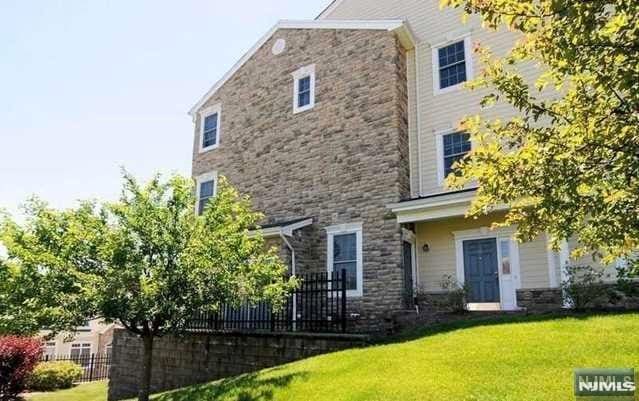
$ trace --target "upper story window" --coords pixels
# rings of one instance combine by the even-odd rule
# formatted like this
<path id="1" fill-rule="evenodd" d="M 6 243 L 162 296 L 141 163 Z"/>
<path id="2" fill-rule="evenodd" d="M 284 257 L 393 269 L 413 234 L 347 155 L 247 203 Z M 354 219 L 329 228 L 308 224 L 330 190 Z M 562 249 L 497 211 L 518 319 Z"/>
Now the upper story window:
<path id="1" fill-rule="evenodd" d="M 213 172 L 214 173 L 205 174 L 198 177 L 196 181 L 197 185 L 196 192 L 197 190 L 197 212 L 199 215 L 203 214 L 206 205 L 210 199 L 214 197 L 216 192 L 217 178 L 217 173 Z"/>
<path id="2" fill-rule="evenodd" d="M 346 275 L 347 296 L 362 296 L 363 292 L 363 271 L 362 248 L 362 224 L 359 223 L 334 226 L 326 228 L 327 234 L 328 255 L 327 256 L 328 272 L 340 272 L 345 271 Z"/>
<path id="3" fill-rule="evenodd" d="M 299 69 L 292 74 L 294 79 L 294 90 L 293 109 L 294 113 L 302 112 L 313 108 L 315 104 L 315 65 L 313 64 Z"/>
<path id="4" fill-rule="evenodd" d="M 433 74 L 434 94 L 444 93 L 459 88 L 461 84 L 471 78 L 472 74 L 472 61 L 470 49 L 470 36 L 457 41 L 433 48 Z"/>
<path id="5" fill-rule="evenodd" d="M 462 132 L 454 132 L 452 133 L 444 134 L 437 136 L 438 169 L 438 178 L 441 185 L 447 176 L 453 172 L 453 167 L 456 162 L 464 158 L 472 148 L 469 134 Z"/>
<path id="6" fill-rule="evenodd" d="M 220 123 L 221 119 L 221 105 L 217 105 L 203 110 L 200 114 L 200 121 L 201 127 L 200 132 L 199 151 L 202 152 L 217 148 L 219 145 L 220 134 L 221 128 Z"/>

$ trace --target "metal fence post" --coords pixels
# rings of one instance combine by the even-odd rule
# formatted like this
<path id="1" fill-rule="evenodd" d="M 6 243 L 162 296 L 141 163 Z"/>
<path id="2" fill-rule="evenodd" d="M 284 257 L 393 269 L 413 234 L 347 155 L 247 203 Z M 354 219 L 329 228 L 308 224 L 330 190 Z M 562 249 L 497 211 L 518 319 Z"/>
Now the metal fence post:
<path id="1" fill-rule="evenodd" d="M 346 332 L 346 293 L 347 295 L 346 288 L 346 269 L 342 269 L 342 273 L 341 300 L 342 305 L 341 318 L 342 332 Z"/>
<path id="2" fill-rule="evenodd" d="M 95 354 L 91 354 L 90 361 L 90 365 L 89 372 L 90 370 L 89 377 L 89 381 L 91 381 L 93 380 L 95 361 Z"/>

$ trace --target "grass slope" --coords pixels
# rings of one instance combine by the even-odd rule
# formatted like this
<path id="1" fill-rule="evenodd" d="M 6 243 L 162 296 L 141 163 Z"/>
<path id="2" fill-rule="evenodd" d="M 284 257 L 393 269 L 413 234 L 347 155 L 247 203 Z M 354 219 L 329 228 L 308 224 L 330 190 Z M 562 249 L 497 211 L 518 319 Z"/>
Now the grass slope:
<path id="1" fill-rule="evenodd" d="M 369 348 L 345 351 L 317 357 L 252 374 L 187 388 L 176 392 L 155 396 L 154 401 L 201 401 L 218 400 L 251 401 L 274 400 L 389 401 L 394 400 L 449 401 L 562 401 L 574 399 L 572 384 L 572 369 L 576 367 L 636 367 L 639 362 L 639 314 L 593 316 L 549 319 L 529 318 L 514 318 L 493 322 L 468 322 L 415 333 L 399 342 Z"/>
<path id="2" fill-rule="evenodd" d="M 320 356 L 255 373 L 156 395 L 153 401 L 253 401 L 286 400 L 411 401 L 562 401 L 574 399 L 572 387 L 572 369 L 576 367 L 639 367 L 639 313 L 612 315 L 586 315 L 578 317 L 513 317 L 490 321 L 464 322 L 411 333 L 392 343 Z M 31 401 L 59 400 L 72 401 L 104 401 L 104 396 L 94 398 L 75 398 L 65 393 L 65 397 L 35 398 Z"/>

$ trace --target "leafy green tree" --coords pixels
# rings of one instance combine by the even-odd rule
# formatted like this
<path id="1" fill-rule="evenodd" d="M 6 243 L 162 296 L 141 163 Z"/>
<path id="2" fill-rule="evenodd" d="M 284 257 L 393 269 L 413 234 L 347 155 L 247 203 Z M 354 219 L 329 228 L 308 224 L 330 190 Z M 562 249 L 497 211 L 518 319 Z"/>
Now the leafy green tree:
<path id="1" fill-rule="evenodd" d="M 1 236 L 11 259 L 25 266 L 36 266 L 46 279 L 61 313 L 73 317 L 97 317 L 121 323 L 126 329 L 140 337 L 143 343 L 143 372 L 138 400 L 148 400 L 154 337 L 181 332 L 196 312 L 216 310 L 224 302 L 268 300 L 278 304 L 295 282 L 284 278 L 285 267 L 273 251 L 265 251 L 262 237 L 249 234 L 262 216 L 251 211 L 249 200 L 239 195 L 224 179 L 220 179 L 217 196 L 209 201 L 201 217 L 196 212 L 192 179 L 175 176 L 164 182 L 158 176 L 143 186 L 127 174 L 120 200 L 100 207 L 88 201 L 74 209 L 57 211 L 38 201 L 29 202 L 27 223 L 22 226 L 7 218 L 2 226 Z"/>
<path id="2" fill-rule="evenodd" d="M 484 106 L 503 100 L 519 111 L 517 117 L 503 120 L 468 117 L 461 126 L 470 132 L 476 146 L 459 168 L 458 175 L 447 180 L 453 188 L 475 182 L 480 188 L 468 214 L 477 215 L 489 212 L 499 205 L 508 205 L 510 209 L 503 225 L 517 225 L 520 239 L 531 239 L 546 231 L 553 237 L 555 249 L 563 238 L 577 238 L 581 244 L 573 256 L 590 253 L 601 256 L 606 263 L 639 249 L 639 0 L 441 0 L 442 5 L 463 8 L 466 16 L 477 13 L 488 29 L 508 28 L 520 33 L 520 39 L 504 58 L 495 57 L 487 47 L 478 49 L 485 68 L 469 86 L 473 88 L 489 88 L 490 94 L 483 99 Z M 522 63 L 539 65 L 541 73 L 532 84 L 521 73 Z"/>
<path id="3" fill-rule="evenodd" d="M 36 334 L 44 327 L 50 328 L 55 331 L 65 330 L 78 324 L 78 319 L 62 313 L 60 308 L 56 306 L 54 299 L 49 291 L 51 289 L 44 280 L 44 275 L 33 265 L 22 266 L 14 261 L 0 259 L 0 335 L 8 335 L 31 336 Z"/>

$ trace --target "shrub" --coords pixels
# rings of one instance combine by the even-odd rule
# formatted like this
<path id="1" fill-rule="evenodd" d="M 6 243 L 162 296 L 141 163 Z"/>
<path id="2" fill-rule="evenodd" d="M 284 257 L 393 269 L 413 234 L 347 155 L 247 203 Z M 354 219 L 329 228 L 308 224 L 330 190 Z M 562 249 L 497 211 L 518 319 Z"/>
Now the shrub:
<path id="1" fill-rule="evenodd" d="M 5 401 L 16 400 L 21 392 L 24 391 L 27 379 L 39 360 L 41 355 L 41 341 L 35 338 L 12 336 L 0 337 L 0 401 Z"/>
<path id="2" fill-rule="evenodd" d="M 53 361 L 49 362 L 42 362 L 36 366 L 28 380 L 28 386 L 30 390 L 39 391 L 50 391 L 59 389 L 70 388 L 74 382 L 80 379 L 83 374 L 83 370 L 81 366 L 71 361 Z"/>
<path id="3" fill-rule="evenodd" d="M 440 284 L 441 288 L 446 292 L 445 297 L 441 303 L 441 306 L 449 308 L 454 312 L 464 312 L 466 309 L 467 302 L 466 302 L 469 290 L 468 285 L 461 285 L 455 277 L 451 275 L 444 275 Z"/>
<path id="4" fill-rule="evenodd" d="M 621 267 L 617 269 L 617 280 L 616 289 L 626 296 L 629 297 L 634 297 L 639 296 L 639 286 L 636 280 L 637 276 L 630 268 L 626 267 Z"/>
<path id="5" fill-rule="evenodd" d="M 597 270 L 589 266 L 566 266 L 566 278 L 561 284 L 564 301 L 577 310 L 582 310 L 590 308 L 595 308 L 607 304 L 609 300 L 608 291 L 603 281 L 603 271 Z"/>

